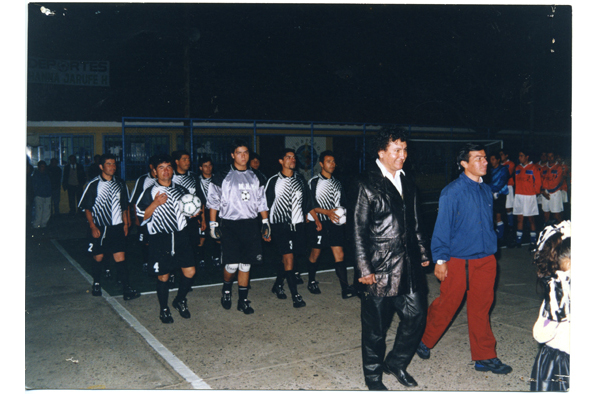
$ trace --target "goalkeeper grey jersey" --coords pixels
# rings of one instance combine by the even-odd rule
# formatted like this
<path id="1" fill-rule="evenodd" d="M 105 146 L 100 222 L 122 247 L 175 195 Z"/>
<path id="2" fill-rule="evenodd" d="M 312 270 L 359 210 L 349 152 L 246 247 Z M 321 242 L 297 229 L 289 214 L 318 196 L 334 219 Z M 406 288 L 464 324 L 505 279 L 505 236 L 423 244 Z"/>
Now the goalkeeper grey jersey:
<path id="1" fill-rule="evenodd" d="M 94 223 L 98 226 L 109 226 L 123 224 L 123 213 L 128 209 L 129 196 L 129 192 L 125 183 L 123 180 L 115 176 L 109 181 L 105 180 L 102 175 L 98 175 L 87 184 L 79 203 L 79 208 L 91 211 Z"/>
<path id="2" fill-rule="evenodd" d="M 268 180 L 265 193 L 269 210 L 269 221 L 273 224 L 297 224 L 305 222 L 305 215 L 314 208 L 314 205 L 304 178 L 296 172 L 290 177 L 288 177 L 279 172 Z"/>
<path id="3" fill-rule="evenodd" d="M 336 208 L 345 205 L 345 200 L 342 185 L 340 181 L 332 176 L 332 177 L 328 179 L 319 173 L 319 174 L 310 179 L 308 185 L 314 200 L 317 207 L 328 210 Z M 330 221 L 328 215 L 318 214 L 320 221 Z"/>
<path id="4" fill-rule="evenodd" d="M 171 233 L 183 230 L 187 224 L 186 218 L 183 214 L 178 203 L 182 196 L 190 192 L 180 185 L 173 183 L 168 187 L 162 186 L 156 181 L 152 186 L 148 187 L 141 195 L 136 204 L 136 211 L 137 215 L 140 219 L 141 225 L 147 225 L 148 234 Z M 150 217 L 144 221 L 143 218 L 146 210 L 154 200 L 155 197 L 158 192 L 167 194 L 167 201 L 163 204 L 158 206 Z"/>
<path id="5" fill-rule="evenodd" d="M 264 193 L 264 183 L 261 182 L 253 169 L 249 168 L 244 171 L 237 170 L 233 164 L 229 169 L 222 170 L 214 175 L 208 190 L 208 195 L 206 207 L 219 211 L 219 215 L 222 219 L 231 220 L 252 219 L 257 217 L 260 212 L 268 210 Z"/>

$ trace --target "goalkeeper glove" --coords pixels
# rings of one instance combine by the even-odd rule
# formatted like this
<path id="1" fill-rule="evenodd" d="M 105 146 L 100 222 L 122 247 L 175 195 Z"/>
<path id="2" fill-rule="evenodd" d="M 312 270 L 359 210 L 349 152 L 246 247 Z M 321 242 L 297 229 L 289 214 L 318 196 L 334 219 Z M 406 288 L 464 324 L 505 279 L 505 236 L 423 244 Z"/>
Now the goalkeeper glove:
<path id="1" fill-rule="evenodd" d="M 271 234 L 271 230 L 270 225 L 268 219 L 262 219 L 261 233 L 263 238 L 266 239 L 270 238 Z"/>
<path id="2" fill-rule="evenodd" d="M 214 239 L 220 239 L 222 234 L 221 230 L 220 230 L 218 222 L 215 222 L 211 221 L 209 225 L 210 225 L 210 236 Z"/>

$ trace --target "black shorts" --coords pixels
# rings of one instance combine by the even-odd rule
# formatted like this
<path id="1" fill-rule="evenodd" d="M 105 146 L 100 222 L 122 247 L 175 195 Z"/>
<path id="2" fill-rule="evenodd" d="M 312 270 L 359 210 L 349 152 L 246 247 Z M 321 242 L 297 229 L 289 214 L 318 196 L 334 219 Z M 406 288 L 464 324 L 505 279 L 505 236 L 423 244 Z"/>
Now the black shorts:
<path id="1" fill-rule="evenodd" d="M 145 225 L 143 226 L 138 226 L 138 242 L 139 242 L 146 245 L 148 244 L 148 233 L 147 226 Z"/>
<path id="2" fill-rule="evenodd" d="M 272 241 L 277 251 L 281 255 L 283 255 L 292 253 L 297 256 L 302 256 L 306 254 L 306 236 L 305 232 L 306 230 L 304 222 L 294 226 L 289 224 L 272 224 L 271 227 Z"/>
<path id="3" fill-rule="evenodd" d="M 261 264 L 263 259 L 262 252 L 261 235 L 256 223 L 255 219 L 230 220 L 222 219 L 221 224 L 222 235 L 220 239 L 221 240 L 222 260 L 224 264 Z"/>
<path id="4" fill-rule="evenodd" d="M 310 247 L 314 249 L 321 249 L 329 247 L 343 247 L 345 239 L 345 225 L 338 226 L 330 221 L 321 221 L 322 225 L 322 231 L 316 231 L 316 225 L 313 221 L 307 224 Z"/>
<path id="5" fill-rule="evenodd" d="M 199 217 L 194 217 L 196 218 L 190 218 L 186 219 L 187 223 L 187 225 L 185 231 L 187 231 L 190 238 L 191 245 L 199 245 L 200 233 L 201 224 L 197 222 Z"/>
<path id="6" fill-rule="evenodd" d="M 506 211 L 506 200 L 507 196 L 506 195 L 498 194 L 498 198 L 493 200 L 493 212 L 494 214 L 503 213 Z"/>
<path id="7" fill-rule="evenodd" d="M 152 234 L 148 236 L 149 240 L 149 272 L 159 276 L 167 274 L 173 270 L 179 268 L 186 268 L 195 266 L 193 251 L 188 233 L 185 229 L 174 233 L 166 233 Z"/>
<path id="8" fill-rule="evenodd" d="M 124 224 L 118 224 L 120 225 L 108 226 L 101 226 L 99 229 L 101 234 L 99 238 L 95 238 L 90 234 L 87 249 L 93 256 L 108 254 L 113 254 L 126 251 L 127 239 L 124 232 Z"/>

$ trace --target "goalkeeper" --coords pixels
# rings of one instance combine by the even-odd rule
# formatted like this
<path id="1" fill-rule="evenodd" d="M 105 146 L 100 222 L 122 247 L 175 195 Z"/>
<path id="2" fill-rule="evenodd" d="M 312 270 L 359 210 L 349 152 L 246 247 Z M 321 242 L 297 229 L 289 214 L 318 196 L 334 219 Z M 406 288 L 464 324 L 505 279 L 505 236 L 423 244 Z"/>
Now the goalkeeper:
<path id="1" fill-rule="evenodd" d="M 248 167 L 249 155 L 248 143 L 239 139 L 233 141 L 231 148 L 231 156 L 234 162 L 230 167 L 215 174 L 209 187 L 206 206 L 210 211 L 210 234 L 212 238 L 221 240 L 222 252 L 222 260 L 225 265 L 221 302 L 224 309 L 231 309 L 232 284 L 237 272 L 239 301 L 236 308 L 246 314 L 250 314 L 254 312 L 248 299 L 249 272 L 252 264 L 262 264 L 262 248 L 260 240 L 261 234 L 265 241 L 271 242 L 271 232 L 267 214 L 268 210 L 264 192 L 264 183 L 260 181 L 254 170 Z M 256 217 L 260 214 L 263 220 L 260 234 L 256 230 Z M 217 220 L 217 212 L 220 218 L 220 224 Z"/>

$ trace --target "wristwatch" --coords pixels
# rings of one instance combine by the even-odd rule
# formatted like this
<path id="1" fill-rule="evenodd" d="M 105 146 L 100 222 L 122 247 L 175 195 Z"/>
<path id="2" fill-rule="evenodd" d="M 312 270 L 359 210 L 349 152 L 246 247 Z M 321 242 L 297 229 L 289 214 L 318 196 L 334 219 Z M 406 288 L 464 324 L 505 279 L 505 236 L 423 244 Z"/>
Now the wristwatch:
<path id="1" fill-rule="evenodd" d="M 444 260 L 439 259 L 439 260 L 436 261 L 437 266 L 438 265 L 441 265 L 447 262 Z"/>

